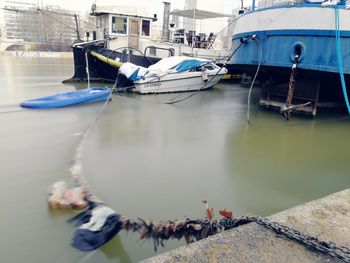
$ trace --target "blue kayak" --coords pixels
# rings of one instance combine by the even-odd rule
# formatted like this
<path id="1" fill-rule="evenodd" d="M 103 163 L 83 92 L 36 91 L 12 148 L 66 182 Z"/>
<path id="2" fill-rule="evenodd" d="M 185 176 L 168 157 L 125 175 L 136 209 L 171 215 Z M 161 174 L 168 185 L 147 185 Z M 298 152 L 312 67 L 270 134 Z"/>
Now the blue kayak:
<path id="1" fill-rule="evenodd" d="M 88 89 L 79 90 L 65 93 L 61 93 L 50 96 L 29 100 L 25 101 L 20 104 L 21 107 L 30 108 L 50 108 L 61 107 L 92 102 L 102 101 L 106 101 L 110 95 L 112 89 L 106 88 L 86 88 Z"/>

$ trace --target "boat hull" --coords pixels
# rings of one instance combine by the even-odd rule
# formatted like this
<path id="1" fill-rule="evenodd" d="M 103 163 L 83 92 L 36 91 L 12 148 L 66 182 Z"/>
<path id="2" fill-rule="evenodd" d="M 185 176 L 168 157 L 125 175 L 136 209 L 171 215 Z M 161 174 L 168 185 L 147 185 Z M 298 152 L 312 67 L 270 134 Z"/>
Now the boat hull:
<path id="1" fill-rule="evenodd" d="M 339 70 L 337 58 L 335 20 L 335 9 L 331 7 L 311 6 L 296 5 L 264 9 L 244 15 L 237 21 L 236 29 L 232 38 L 234 49 L 240 45 L 241 41 L 255 35 L 257 40 L 251 40 L 242 45 L 232 57 L 230 63 L 233 64 L 256 65 L 261 61 L 261 65 L 277 67 L 291 67 L 296 52 L 299 48 L 300 54 L 298 67 L 303 69 L 337 73 Z M 341 47 L 341 53 L 343 58 L 344 70 L 344 74 L 350 74 L 350 10 L 339 9 Z M 262 55 L 260 60 L 260 53 L 262 49 Z"/>
<path id="2" fill-rule="evenodd" d="M 339 31 L 336 30 L 336 12 L 334 7 L 323 7 L 319 5 L 313 4 L 311 5 L 300 5 L 278 6 L 268 8 L 245 14 L 237 20 L 234 33 L 232 39 L 233 49 L 238 48 L 236 53 L 232 57 L 230 61 L 230 68 L 239 69 L 251 75 L 255 74 L 259 65 L 258 79 L 264 86 L 277 86 L 283 83 L 287 85 L 282 89 L 274 89 L 279 97 L 285 97 L 281 99 L 286 102 L 287 90 L 295 55 L 299 56 L 297 67 L 296 92 L 309 95 L 301 96 L 307 101 L 315 101 L 316 105 L 319 100 L 336 102 L 340 104 L 344 103 L 340 80 L 336 43 L 336 32 L 340 34 L 341 47 L 340 52 L 343 63 L 343 70 L 347 81 L 350 75 L 350 11 L 339 7 Z M 307 82 L 319 86 L 313 90 L 313 94 L 309 94 L 308 85 L 298 85 L 298 82 Z"/>
<path id="3" fill-rule="evenodd" d="M 144 56 L 136 51 L 132 54 L 126 53 L 121 49 L 114 50 L 105 48 L 103 43 L 97 42 L 99 43 L 82 44 L 73 46 L 74 70 L 74 74 L 72 78 L 63 81 L 63 83 L 86 82 L 88 79 L 86 68 L 86 62 L 85 51 L 87 54 L 90 81 L 95 82 L 115 83 L 118 74 L 119 68 L 102 61 L 91 54 L 91 52 L 95 52 L 109 60 L 116 60 L 122 62 L 129 62 L 146 68 L 153 64 L 157 63 L 163 57 Z M 239 70 L 232 70 L 228 66 L 228 74 L 240 74 Z M 224 64 L 218 64 L 221 66 Z"/>
<path id="4" fill-rule="evenodd" d="M 132 54 L 127 54 L 122 52 L 122 50 L 110 50 L 103 47 L 103 45 L 97 44 L 88 44 L 90 45 L 75 46 L 73 47 L 74 69 L 74 74 L 72 78 L 62 81 L 66 83 L 87 81 L 86 62 L 85 52 L 87 52 L 88 64 L 90 81 L 99 82 L 114 83 L 118 74 L 118 68 L 106 63 L 91 55 L 91 51 L 94 51 L 99 54 L 109 59 L 113 60 L 117 60 L 121 62 L 129 62 L 143 67 L 147 67 L 159 61 L 161 58 L 151 57 L 146 57 L 142 55 Z"/>

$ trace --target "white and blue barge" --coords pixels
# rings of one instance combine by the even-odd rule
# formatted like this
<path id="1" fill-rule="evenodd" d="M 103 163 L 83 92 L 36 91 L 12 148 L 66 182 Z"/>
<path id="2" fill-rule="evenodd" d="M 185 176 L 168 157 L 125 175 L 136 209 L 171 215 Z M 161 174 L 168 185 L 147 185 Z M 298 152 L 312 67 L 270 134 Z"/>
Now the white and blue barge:
<path id="1" fill-rule="evenodd" d="M 321 105 L 344 105 L 347 101 L 347 92 L 346 84 L 350 85 L 350 10 L 346 9 L 345 3 L 330 6 L 320 3 L 302 3 L 300 4 L 290 4 L 278 5 L 250 11 L 240 15 L 235 22 L 232 43 L 234 52 L 230 60 L 230 66 L 254 76 L 259 69 L 258 78 L 262 86 L 261 90 L 260 105 L 270 107 L 282 107 L 286 101 L 289 91 L 292 68 L 294 62 L 296 68 L 294 73 L 295 81 L 292 104 L 308 102 L 308 105 L 299 110 L 315 115 L 317 107 Z"/>

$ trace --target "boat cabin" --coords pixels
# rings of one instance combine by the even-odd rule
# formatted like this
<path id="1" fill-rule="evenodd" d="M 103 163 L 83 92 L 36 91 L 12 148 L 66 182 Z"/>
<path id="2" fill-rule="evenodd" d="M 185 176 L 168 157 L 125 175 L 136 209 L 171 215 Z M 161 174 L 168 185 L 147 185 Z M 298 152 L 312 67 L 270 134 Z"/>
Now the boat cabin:
<path id="1" fill-rule="evenodd" d="M 181 18 L 193 20 L 195 25 L 195 21 L 199 20 L 222 17 L 228 17 L 228 15 L 207 11 L 195 9 L 181 10 L 175 10 L 170 13 L 170 4 L 165 2 L 164 10 L 163 27 L 162 31 L 156 30 L 152 31 L 152 23 L 158 20 L 156 14 L 151 15 L 146 9 L 137 7 L 127 6 L 99 6 L 93 5 L 90 14 L 96 17 L 96 32 L 94 40 L 101 40 L 108 39 L 106 48 L 112 50 L 127 50 L 126 52 L 135 54 L 140 53 L 154 57 L 162 58 L 175 55 L 183 55 L 201 58 L 208 58 L 220 60 L 229 54 L 229 50 L 223 50 L 222 45 L 218 44 L 219 48 L 214 48 L 213 44 L 215 40 L 214 33 L 205 34 L 197 33 L 195 29 L 184 29 L 185 23 L 182 28 L 176 28 L 171 26 L 170 15 L 174 18 Z"/>
<path id="2" fill-rule="evenodd" d="M 123 47 L 128 47 L 136 49 L 140 49 L 140 41 L 143 39 L 150 39 L 152 31 L 152 22 L 157 20 L 157 15 L 150 16 L 145 10 L 146 9 L 126 6 L 99 6 L 93 5 L 91 11 L 91 15 L 96 16 L 96 39 L 103 39 L 107 38 L 113 39 L 113 45 L 107 48 L 113 49 Z"/>

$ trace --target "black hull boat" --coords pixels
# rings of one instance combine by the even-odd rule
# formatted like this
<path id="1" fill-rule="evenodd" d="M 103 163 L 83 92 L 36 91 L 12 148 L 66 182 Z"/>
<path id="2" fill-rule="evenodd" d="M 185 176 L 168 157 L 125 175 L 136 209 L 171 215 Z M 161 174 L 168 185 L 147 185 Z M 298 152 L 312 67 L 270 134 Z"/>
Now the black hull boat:
<path id="1" fill-rule="evenodd" d="M 84 43 L 80 45 L 78 44 L 73 45 L 74 69 L 74 74 L 72 78 L 62 81 L 65 83 L 84 82 L 88 80 L 88 79 L 93 82 L 99 82 L 114 83 L 117 76 L 119 67 L 121 63 L 128 62 L 144 67 L 147 67 L 159 61 L 161 58 L 145 56 L 139 51 L 128 48 L 122 48 L 115 50 L 110 50 L 105 47 L 104 41 L 93 43 Z"/>

